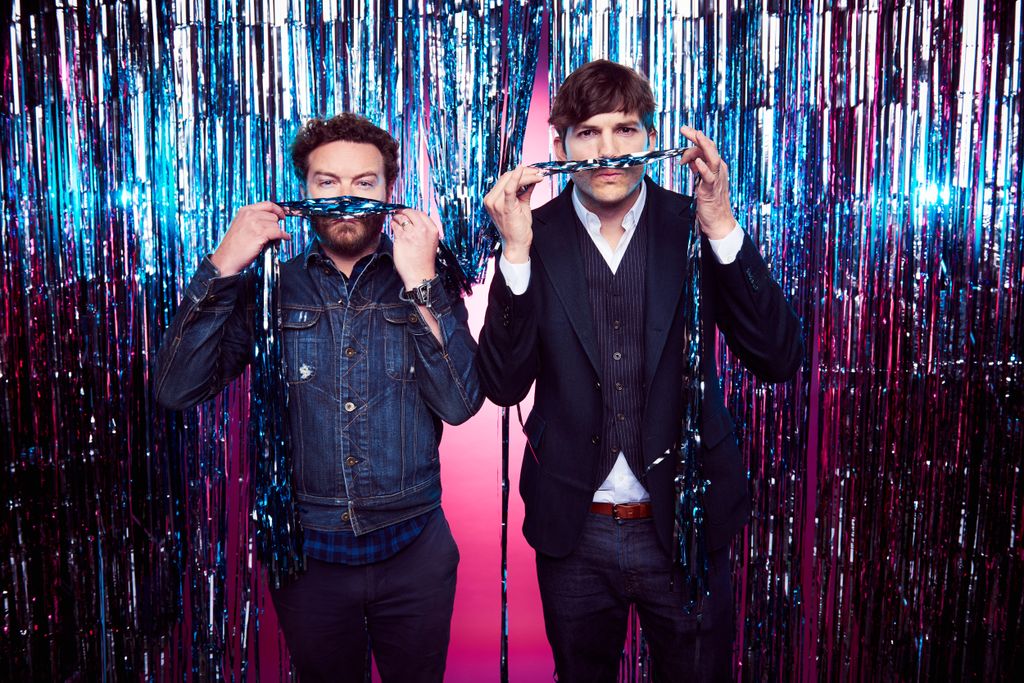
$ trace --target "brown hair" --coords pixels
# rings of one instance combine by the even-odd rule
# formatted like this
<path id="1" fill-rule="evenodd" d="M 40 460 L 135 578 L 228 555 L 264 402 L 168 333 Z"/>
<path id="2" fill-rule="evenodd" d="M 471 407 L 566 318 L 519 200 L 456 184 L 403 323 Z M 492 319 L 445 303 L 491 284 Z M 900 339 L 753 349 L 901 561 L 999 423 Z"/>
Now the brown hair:
<path id="1" fill-rule="evenodd" d="M 320 146 L 331 142 L 340 141 L 371 144 L 378 148 L 384 160 L 386 186 L 389 190 L 396 180 L 399 170 L 398 143 L 390 134 L 363 117 L 352 113 L 343 113 L 328 119 L 311 119 L 298 131 L 291 148 L 291 156 L 295 172 L 300 182 L 305 183 L 309 169 L 308 158 L 310 153 Z"/>
<path id="2" fill-rule="evenodd" d="M 568 128 L 598 114 L 610 112 L 637 113 L 648 132 L 653 130 L 655 105 L 654 97 L 648 80 L 632 68 L 602 59 L 592 61 L 575 70 L 564 81 L 553 100 L 549 122 L 556 130 L 559 137 L 564 138 Z"/>

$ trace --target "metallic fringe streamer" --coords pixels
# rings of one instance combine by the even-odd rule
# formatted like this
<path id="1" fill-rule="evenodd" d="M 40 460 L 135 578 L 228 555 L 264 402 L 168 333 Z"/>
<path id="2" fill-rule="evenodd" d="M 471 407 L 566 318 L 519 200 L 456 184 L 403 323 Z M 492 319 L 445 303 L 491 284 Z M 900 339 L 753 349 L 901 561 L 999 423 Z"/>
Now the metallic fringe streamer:
<path id="1" fill-rule="evenodd" d="M 803 374 L 791 385 L 758 385 L 719 344 L 723 381 L 750 471 L 755 517 L 734 548 L 738 639 L 737 677 L 756 680 L 1008 678 L 1024 655 L 1024 546 L 1021 539 L 1024 437 L 1022 175 L 1022 2 L 871 2 L 733 3 L 558 0 L 550 9 L 552 85 L 589 58 L 608 55 L 648 73 L 660 106 L 656 120 L 663 145 L 679 144 L 682 122 L 704 129 L 730 162 L 738 220 L 759 244 L 805 325 L 808 353 Z M 40 9 L 18 0 L 0 28 L 0 320 L 0 550 L 3 605 L 0 678 L 280 678 L 287 673 L 255 638 L 265 597 L 254 556 L 247 466 L 249 375 L 199 409 L 171 415 L 153 405 L 151 358 L 195 264 L 216 245 L 238 205 L 299 194 L 287 165 L 287 144 L 305 117 L 358 110 L 397 135 L 405 171 L 395 201 L 425 206 L 420 138 L 424 129 L 442 215 L 462 264 L 476 266 L 490 239 L 476 204 L 485 180 L 514 162 L 490 136 L 519 131 L 532 78 L 531 36 L 444 22 L 469 4 L 430 2 L 431 39 L 425 38 L 425 2 L 208 0 L 58 1 Z M 527 56 L 445 75 L 436 54 L 492 54 L 496 44 Z M 655 180 L 684 191 L 690 174 L 668 161 L 651 169 Z M 511 26 L 533 26 L 539 2 L 502 7 Z M 494 27 L 492 2 L 467 12 Z M 502 117 L 479 107 L 505 101 Z"/>
<path id="2" fill-rule="evenodd" d="M 249 431 L 252 498 L 251 504 L 256 552 L 275 587 L 279 587 L 283 578 L 304 568 L 305 560 L 302 548 L 302 536 L 291 486 L 291 460 L 288 442 L 288 401 L 280 327 L 279 266 L 275 246 L 265 250 L 256 272 L 257 291 L 255 311 L 255 350 L 252 365 L 252 386 L 249 414 Z"/>
<path id="3" fill-rule="evenodd" d="M 428 148 L 431 175 L 446 242 L 459 257 L 463 270 L 474 280 L 480 282 L 496 236 L 483 204 L 483 197 L 501 173 L 518 164 L 536 66 L 544 4 L 536 0 L 516 0 L 503 6 L 500 2 L 475 0 L 427 1 L 425 29 L 429 55 L 427 65 L 427 99 L 431 104 L 427 115 L 431 142 Z"/>
<path id="4" fill-rule="evenodd" d="M 676 498 L 673 539 L 677 562 L 683 570 L 685 585 L 678 588 L 688 597 L 688 609 L 694 608 L 707 589 L 708 560 L 704 529 L 704 495 L 707 483 L 702 474 L 700 434 L 704 380 L 703 367 L 704 341 L 701 300 L 701 273 L 702 263 L 700 227 L 694 221 L 688 245 L 689 277 L 682 294 L 687 306 L 683 309 L 688 317 L 687 324 L 688 337 L 683 352 L 687 360 L 688 374 L 682 378 L 683 414 L 678 452 L 674 454 L 676 466 L 674 482 Z"/>

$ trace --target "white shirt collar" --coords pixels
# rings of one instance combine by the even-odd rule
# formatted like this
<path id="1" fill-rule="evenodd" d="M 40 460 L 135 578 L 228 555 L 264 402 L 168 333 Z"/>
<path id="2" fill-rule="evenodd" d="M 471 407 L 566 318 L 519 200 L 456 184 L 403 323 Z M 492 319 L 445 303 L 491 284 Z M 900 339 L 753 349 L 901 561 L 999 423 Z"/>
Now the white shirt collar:
<path id="1" fill-rule="evenodd" d="M 578 217 L 588 232 L 593 236 L 599 235 L 601 224 L 598 216 L 584 207 L 579 195 L 579 190 L 574 185 L 572 196 L 573 205 Z M 633 205 L 622 219 L 622 226 L 626 235 L 632 234 L 638 223 L 646 202 L 646 184 L 645 180 L 640 183 L 640 191 Z"/>

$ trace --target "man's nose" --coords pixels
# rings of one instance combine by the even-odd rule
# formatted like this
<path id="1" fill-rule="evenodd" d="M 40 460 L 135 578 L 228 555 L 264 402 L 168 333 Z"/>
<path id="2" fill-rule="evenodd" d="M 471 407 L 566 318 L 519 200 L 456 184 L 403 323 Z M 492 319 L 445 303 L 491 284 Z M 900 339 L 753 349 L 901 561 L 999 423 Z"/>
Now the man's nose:
<path id="1" fill-rule="evenodd" d="M 618 154 L 616 146 L 616 142 L 613 134 L 609 131 L 605 131 L 601 133 L 598 143 L 598 157 L 602 158 L 607 157 L 615 156 Z"/>

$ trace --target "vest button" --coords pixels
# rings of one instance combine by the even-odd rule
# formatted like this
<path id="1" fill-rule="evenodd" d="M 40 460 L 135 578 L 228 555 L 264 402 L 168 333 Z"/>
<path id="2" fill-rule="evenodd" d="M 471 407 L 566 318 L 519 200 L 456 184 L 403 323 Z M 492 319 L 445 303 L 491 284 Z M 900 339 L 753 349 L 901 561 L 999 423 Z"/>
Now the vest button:
<path id="1" fill-rule="evenodd" d="M 614 322 L 613 320 L 612 326 L 614 330 L 619 330 L 621 327 L 621 323 L 619 320 L 615 320 Z"/>
<path id="2" fill-rule="evenodd" d="M 622 356 L 621 352 L 615 351 L 612 355 L 613 360 L 617 361 L 621 360 Z"/>
<path id="3" fill-rule="evenodd" d="M 596 381 L 595 384 L 595 388 L 599 390 L 601 388 L 601 384 L 600 381 Z"/>
<path id="4" fill-rule="evenodd" d="M 622 413 L 618 413 L 617 416 L 616 416 L 619 421 L 624 421 L 625 419 L 625 415 Z"/>
<path id="5" fill-rule="evenodd" d="M 598 435 L 592 435 L 591 440 L 592 444 L 596 445 L 600 443 L 600 436 Z"/>
<path id="6" fill-rule="evenodd" d="M 615 389 L 618 391 L 622 391 L 624 387 L 622 383 L 620 382 L 616 382 L 615 385 Z"/>

